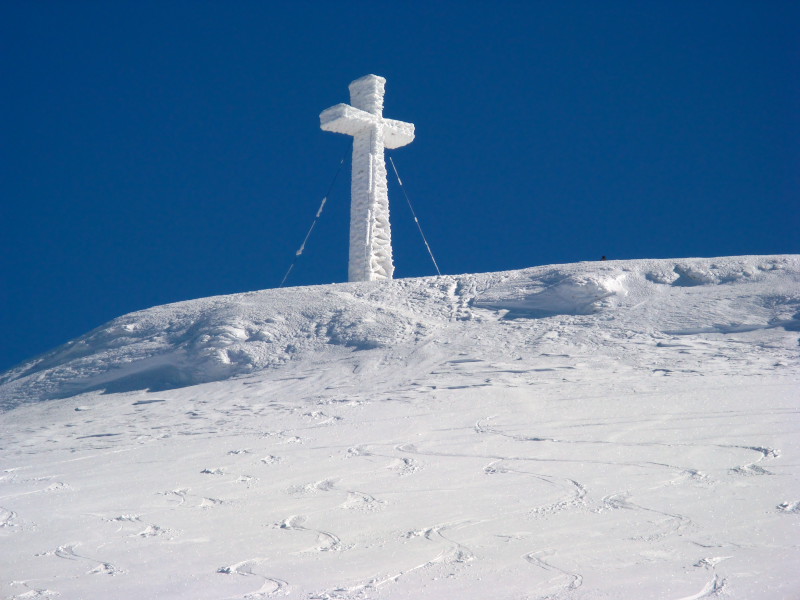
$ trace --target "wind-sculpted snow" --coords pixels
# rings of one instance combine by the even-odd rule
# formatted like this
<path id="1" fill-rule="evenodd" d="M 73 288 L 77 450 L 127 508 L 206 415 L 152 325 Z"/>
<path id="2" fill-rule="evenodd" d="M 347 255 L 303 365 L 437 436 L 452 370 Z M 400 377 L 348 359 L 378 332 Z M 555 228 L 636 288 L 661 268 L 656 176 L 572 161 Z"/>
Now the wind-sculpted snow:
<path id="1" fill-rule="evenodd" d="M 4 407 L 31 400 L 64 397 L 94 390 L 120 392 L 140 389 L 163 390 L 221 380 L 286 363 L 333 346 L 357 350 L 376 348 L 397 343 L 423 331 L 425 327 L 409 310 L 401 307 L 377 307 L 371 303 L 368 290 L 348 290 L 344 285 L 248 293 L 173 304 L 123 316 L 52 352 L 10 371 L 0 382 Z"/>
<path id="2" fill-rule="evenodd" d="M 629 274 L 616 269 L 610 269 L 588 274 L 570 273 L 563 270 L 555 269 L 547 273 L 526 279 L 515 278 L 495 286 L 479 297 L 474 306 L 485 308 L 508 310 L 507 319 L 513 316 L 534 318 L 558 315 L 587 315 L 596 313 L 603 309 L 614 306 L 616 302 L 627 295 L 628 291 L 624 283 Z"/>
<path id="3" fill-rule="evenodd" d="M 611 262 L 541 267 L 503 273 L 403 280 L 387 283 L 345 284 L 255 292 L 177 303 L 125 315 L 52 352 L 11 370 L 0 379 L 0 407 L 9 408 L 26 401 L 66 397 L 94 390 L 118 392 L 146 389 L 157 391 L 222 380 L 277 366 L 335 348 L 355 351 L 386 347 L 425 337 L 455 318 L 480 321 L 493 318 L 498 310 L 506 318 L 543 318 L 564 315 L 599 315 L 599 321 L 585 321 L 586 328 L 601 326 L 607 334 L 623 329 L 642 333 L 653 327 L 667 335 L 743 331 L 779 326 L 791 330 L 799 329 L 798 259 L 791 257 L 744 257 L 740 258 Z M 683 287 L 715 286 L 698 294 Z"/>
<path id="4" fill-rule="evenodd" d="M 615 598 L 768 600 L 797 597 L 799 588 L 797 529 L 800 512 L 800 259 L 797 255 L 703 259 L 616 261 L 538 267 L 509 272 L 270 290 L 183 302 L 128 314 L 1 376 L 0 394 L 0 598 L 338 599 L 342 600 L 519 598 L 565 600 Z"/>

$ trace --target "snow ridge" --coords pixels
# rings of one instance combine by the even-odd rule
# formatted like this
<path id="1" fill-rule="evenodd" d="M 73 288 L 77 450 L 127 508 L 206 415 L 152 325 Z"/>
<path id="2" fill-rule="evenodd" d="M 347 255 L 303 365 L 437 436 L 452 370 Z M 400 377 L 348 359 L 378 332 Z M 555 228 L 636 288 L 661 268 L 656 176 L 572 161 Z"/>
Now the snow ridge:
<path id="1" fill-rule="evenodd" d="M 369 282 L 270 290 L 201 299 L 162 306 L 125 315 L 49 353 L 18 366 L 0 377 L 0 408 L 9 409 L 21 403 L 43 399 L 62 398 L 96 390 L 112 393 L 144 389 L 158 391 L 229 379 L 335 349 L 364 350 L 386 347 L 421 339 L 445 325 L 458 313 L 459 320 L 514 319 L 544 319 L 561 315 L 595 315 L 594 323 L 612 333 L 621 322 L 635 331 L 652 328 L 668 336 L 745 331 L 770 327 L 800 330 L 800 270 L 796 255 L 702 259 L 618 261 L 540 267 L 499 273 L 399 280 L 377 284 Z M 729 295 L 730 286 L 746 286 L 747 295 Z M 715 287 L 698 295 L 691 290 L 696 286 Z M 716 299 L 726 307 L 718 309 Z"/>

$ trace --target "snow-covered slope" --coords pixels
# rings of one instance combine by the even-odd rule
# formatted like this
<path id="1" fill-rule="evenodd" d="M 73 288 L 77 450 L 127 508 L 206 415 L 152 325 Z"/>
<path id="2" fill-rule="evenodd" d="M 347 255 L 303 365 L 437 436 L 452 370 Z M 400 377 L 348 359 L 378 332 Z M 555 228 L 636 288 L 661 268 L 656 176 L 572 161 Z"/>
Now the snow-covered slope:
<path id="1" fill-rule="evenodd" d="M 511 272 L 272 290 L 185 302 L 132 313 L 0 377 L 0 593 L 3 597 L 120 598 L 614 598 L 800 598 L 800 422 L 798 418 L 800 310 L 800 256 L 772 256 L 705 259 L 618 261 L 540 267 Z"/>

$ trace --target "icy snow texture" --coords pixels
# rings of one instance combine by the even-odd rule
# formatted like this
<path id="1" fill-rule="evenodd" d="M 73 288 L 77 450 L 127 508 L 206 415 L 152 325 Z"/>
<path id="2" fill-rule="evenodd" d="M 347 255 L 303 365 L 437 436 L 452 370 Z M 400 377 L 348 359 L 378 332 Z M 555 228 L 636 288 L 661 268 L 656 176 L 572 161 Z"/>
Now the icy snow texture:
<path id="1" fill-rule="evenodd" d="M 538 267 L 510 272 L 282 289 L 189 301 L 129 314 L 0 376 L 0 587 L 2 598 L 160 598 L 202 600 L 283 597 L 300 600 L 548 598 L 558 600 L 614 598 L 767 600 L 796 597 L 799 588 L 797 532 L 800 500 L 800 355 L 800 256 L 616 261 Z"/>
<path id="2" fill-rule="evenodd" d="M 396 280 L 386 286 L 342 284 L 269 290 L 180 302 L 125 315 L 47 354 L 19 366 L 0 377 L 0 408 L 9 408 L 26 401 L 64 397 L 95 390 L 116 392 L 146 389 L 156 391 L 222 380 L 301 359 L 334 346 L 360 350 L 393 346 L 427 336 L 454 319 L 483 321 L 499 310 L 506 320 L 521 317 L 537 319 L 560 315 L 595 315 L 603 321 L 604 336 L 636 331 L 660 337 L 689 334 L 742 332 L 777 327 L 800 329 L 800 296 L 796 256 L 701 259 L 614 261 L 539 267 L 509 272 Z M 729 298 L 729 284 L 738 284 L 737 290 L 753 290 L 749 296 Z M 708 286 L 698 293 L 690 288 L 695 286 Z M 639 349 L 630 360 L 639 360 Z"/>
<path id="3" fill-rule="evenodd" d="M 320 116 L 321 129 L 353 136 L 349 273 L 349 282 L 392 279 L 394 269 L 392 255 L 387 178 L 384 154 L 384 148 L 394 149 L 411 143 L 414 138 L 414 124 L 382 118 L 383 102 L 386 79 L 375 75 L 368 75 L 350 83 L 351 106 L 339 104 L 322 112 Z"/>

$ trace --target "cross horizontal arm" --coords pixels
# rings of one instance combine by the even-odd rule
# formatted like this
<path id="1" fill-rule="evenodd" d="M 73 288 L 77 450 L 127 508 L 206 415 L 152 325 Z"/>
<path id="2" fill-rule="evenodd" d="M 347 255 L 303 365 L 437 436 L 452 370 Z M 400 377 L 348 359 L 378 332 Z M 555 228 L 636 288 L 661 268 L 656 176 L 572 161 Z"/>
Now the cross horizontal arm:
<path id="1" fill-rule="evenodd" d="M 391 119 L 385 119 L 343 103 L 327 109 L 320 114 L 320 123 L 323 130 L 354 136 L 367 128 L 382 124 L 384 129 L 384 144 L 386 148 L 393 149 L 408 145 L 414 140 L 415 132 L 413 124 Z"/>
<path id="2" fill-rule="evenodd" d="M 414 124 L 390 119 L 383 119 L 384 127 L 384 144 L 387 149 L 394 149 L 410 144 L 415 138 L 415 129 Z"/>
<path id="3" fill-rule="evenodd" d="M 320 114 L 320 125 L 323 130 L 350 135 L 355 135 L 368 127 L 373 126 L 380 121 L 380 117 L 371 114 L 346 104 L 339 104 L 327 109 Z"/>

